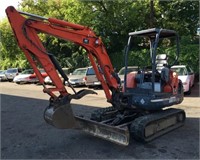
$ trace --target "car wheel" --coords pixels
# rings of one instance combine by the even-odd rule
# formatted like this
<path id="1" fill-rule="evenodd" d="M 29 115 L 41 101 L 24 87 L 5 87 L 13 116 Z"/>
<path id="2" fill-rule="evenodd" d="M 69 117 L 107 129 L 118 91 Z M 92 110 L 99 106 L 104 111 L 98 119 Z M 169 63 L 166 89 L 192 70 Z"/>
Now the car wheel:
<path id="1" fill-rule="evenodd" d="M 192 94 L 191 93 L 191 85 L 189 83 L 189 90 L 185 93 L 188 95 Z"/>
<path id="2" fill-rule="evenodd" d="M 184 93 L 183 84 L 181 80 L 179 80 L 178 87 L 178 93 L 180 97 L 179 103 L 181 103 L 183 101 L 184 97 Z"/>

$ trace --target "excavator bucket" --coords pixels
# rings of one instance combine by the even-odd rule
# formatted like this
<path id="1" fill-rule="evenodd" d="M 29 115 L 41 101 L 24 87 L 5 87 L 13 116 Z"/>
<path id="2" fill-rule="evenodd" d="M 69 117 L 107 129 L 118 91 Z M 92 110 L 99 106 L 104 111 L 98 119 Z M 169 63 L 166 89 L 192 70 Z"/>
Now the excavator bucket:
<path id="1" fill-rule="evenodd" d="M 57 128 L 64 129 L 73 128 L 77 128 L 78 125 L 77 125 L 70 103 L 71 99 L 79 99 L 83 97 L 88 94 L 97 94 L 97 93 L 91 90 L 84 89 L 77 92 L 74 94 L 62 97 L 63 98 L 58 98 L 58 100 L 54 102 L 50 103 L 50 105 L 45 109 L 44 114 L 44 118 L 46 122 L 52 125 Z"/>
<path id="2" fill-rule="evenodd" d="M 99 137 L 118 144 L 126 146 L 129 144 L 129 131 L 127 126 L 123 126 L 123 127 L 109 125 L 105 123 L 101 123 L 88 119 L 77 116 L 74 116 L 73 111 L 71 107 L 70 100 L 71 98 L 76 99 L 78 99 L 87 94 L 95 94 L 91 91 L 87 90 L 83 90 L 78 92 L 74 95 L 70 95 L 70 99 L 69 97 L 63 97 L 63 98 L 58 101 L 60 102 L 50 104 L 45 110 L 44 113 L 44 118 L 47 123 L 57 128 L 62 129 L 70 129 L 68 128 L 78 129 L 97 137 Z"/>
<path id="3" fill-rule="evenodd" d="M 77 124 L 75 119 L 74 116 L 70 103 L 67 103 L 57 107 L 53 106 L 48 106 L 44 112 L 44 118 L 47 123 L 57 128 L 61 129 L 76 128 Z"/>
<path id="4" fill-rule="evenodd" d="M 44 118 L 47 123 L 52 125 L 57 128 L 62 129 L 67 129 L 72 128 L 81 130 L 94 136 L 102 138 L 112 142 L 126 146 L 129 144 L 129 131 L 127 126 L 123 127 L 116 127 L 102 123 L 97 122 L 87 119 L 81 118 L 83 117 L 74 116 L 70 103 L 55 108 L 52 106 L 47 108 L 44 113 Z"/>

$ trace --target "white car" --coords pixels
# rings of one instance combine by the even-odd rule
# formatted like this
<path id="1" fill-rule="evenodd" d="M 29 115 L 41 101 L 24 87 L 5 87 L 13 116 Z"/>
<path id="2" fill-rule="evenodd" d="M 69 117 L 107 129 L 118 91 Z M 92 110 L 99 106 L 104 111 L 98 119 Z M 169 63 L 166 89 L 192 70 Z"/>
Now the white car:
<path id="1" fill-rule="evenodd" d="M 52 81 L 50 77 L 48 75 L 44 80 L 45 84 L 52 84 Z"/>
<path id="2" fill-rule="evenodd" d="M 17 84 L 32 83 L 38 83 L 39 81 L 36 75 L 33 70 L 34 69 L 29 69 L 25 70 L 21 73 L 18 75 L 14 77 L 13 82 L 17 83 Z M 39 70 L 43 78 L 45 78 L 47 75 L 47 73 L 42 69 Z"/>
<path id="3" fill-rule="evenodd" d="M 178 76 L 178 78 L 182 81 L 184 89 L 184 92 L 188 94 L 192 93 L 191 92 L 191 91 L 192 86 L 194 86 L 194 79 L 195 75 L 193 71 L 189 66 L 183 65 L 175 65 L 177 66 L 172 66 L 171 69 L 176 72 L 177 72 Z"/>
<path id="4" fill-rule="evenodd" d="M 17 83 L 18 84 L 24 83 L 35 82 L 36 81 L 36 77 L 32 77 L 33 73 L 34 73 L 33 69 L 28 69 L 23 71 L 21 71 L 23 72 L 14 77 L 13 82 Z"/>
<path id="5" fill-rule="evenodd" d="M 50 77 L 48 75 L 44 80 L 46 84 L 48 84 L 52 85 L 52 81 Z M 67 76 L 69 75 L 69 73 L 70 69 L 68 68 L 62 68 L 62 69 Z M 58 73 L 60 78 L 62 79 L 62 82 L 63 80 L 62 76 Z"/>

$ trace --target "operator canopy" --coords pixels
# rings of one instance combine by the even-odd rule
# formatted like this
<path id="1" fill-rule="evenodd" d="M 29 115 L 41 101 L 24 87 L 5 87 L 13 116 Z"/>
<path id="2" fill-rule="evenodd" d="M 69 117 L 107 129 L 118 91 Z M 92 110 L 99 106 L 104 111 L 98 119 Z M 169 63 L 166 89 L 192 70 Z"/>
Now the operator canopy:
<path id="1" fill-rule="evenodd" d="M 153 29 L 148 29 L 139 31 L 131 32 L 130 31 L 129 36 L 134 36 L 149 37 L 151 39 L 155 38 L 156 34 L 158 34 L 160 31 L 159 38 L 163 38 L 172 37 L 178 36 L 176 32 L 175 31 L 166 29 L 152 28 Z"/>

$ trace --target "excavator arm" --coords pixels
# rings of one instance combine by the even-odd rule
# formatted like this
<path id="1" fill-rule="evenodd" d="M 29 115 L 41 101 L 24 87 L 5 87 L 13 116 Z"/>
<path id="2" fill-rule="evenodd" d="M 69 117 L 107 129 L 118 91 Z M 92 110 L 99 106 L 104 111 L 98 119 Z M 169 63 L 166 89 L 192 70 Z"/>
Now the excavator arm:
<path id="1" fill-rule="evenodd" d="M 54 36 L 64 40 L 73 42 L 78 45 L 83 47 L 87 51 L 91 64 L 95 71 L 96 75 L 98 79 L 101 83 L 105 93 L 108 102 L 112 102 L 112 97 L 110 91 L 114 93 L 119 90 L 119 81 L 116 73 L 115 73 L 103 43 L 100 38 L 95 35 L 95 34 L 90 28 L 80 25 L 53 18 L 45 18 L 40 16 L 18 11 L 14 7 L 10 6 L 6 10 L 7 15 L 16 38 L 19 46 L 23 51 L 34 70 L 41 84 L 44 84 L 44 80 L 43 79 L 38 69 L 37 68 L 38 64 L 42 66 L 52 80 L 56 88 L 47 88 L 44 86 L 44 92 L 49 94 L 52 98 L 56 99 L 57 97 L 53 92 L 59 92 L 61 97 L 69 94 L 65 88 L 63 84 L 56 71 L 56 68 L 59 72 L 60 68 L 56 60 L 52 54 L 47 52 L 40 39 L 38 34 L 42 33 Z M 98 64 L 103 72 L 103 76 L 99 71 L 97 66 Z M 64 74 L 64 79 L 67 80 L 69 79 Z M 21 15 L 29 16 L 29 19 Z"/>

